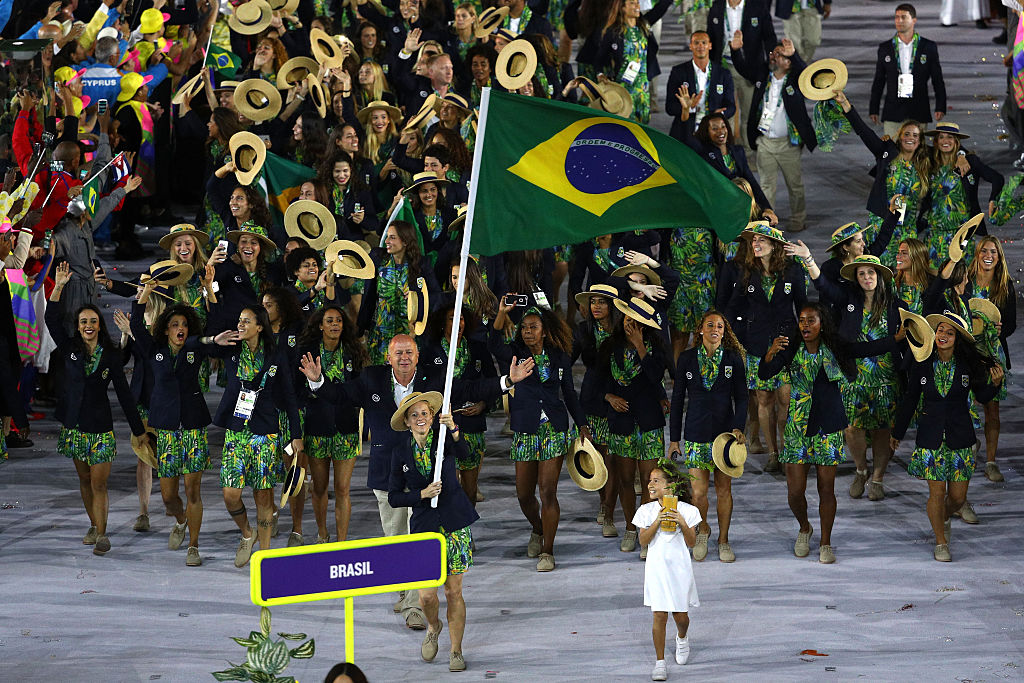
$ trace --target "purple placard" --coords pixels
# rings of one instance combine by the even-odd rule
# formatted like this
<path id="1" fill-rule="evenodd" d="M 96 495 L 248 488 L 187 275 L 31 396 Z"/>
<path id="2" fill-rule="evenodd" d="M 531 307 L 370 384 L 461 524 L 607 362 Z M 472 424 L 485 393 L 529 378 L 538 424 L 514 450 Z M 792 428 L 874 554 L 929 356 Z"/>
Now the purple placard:
<path id="1" fill-rule="evenodd" d="M 341 591 L 356 591 L 380 586 L 436 580 L 441 576 L 443 556 L 439 539 L 423 539 L 400 543 L 306 554 L 263 558 L 260 563 L 260 592 L 264 600 Z"/>

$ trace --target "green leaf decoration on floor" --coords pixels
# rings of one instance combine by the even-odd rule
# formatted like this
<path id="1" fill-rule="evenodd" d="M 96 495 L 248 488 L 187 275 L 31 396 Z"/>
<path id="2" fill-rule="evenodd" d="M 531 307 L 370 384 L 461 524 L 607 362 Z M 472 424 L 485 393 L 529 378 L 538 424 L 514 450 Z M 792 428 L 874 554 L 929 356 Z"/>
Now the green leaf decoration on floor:
<path id="1" fill-rule="evenodd" d="M 245 663 L 235 664 L 228 662 L 230 669 L 211 673 L 217 681 L 251 681 L 255 683 L 296 683 L 295 677 L 281 675 L 291 659 L 309 659 L 315 655 L 315 641 L 311 638 L 290 650 L 286 641 L 300 641 L 308 637 L 303 633 L 292 634 L 280 632 L 276 634 L 281 640 L 271 640 L 271 614 L 268 608 L 262 607 L 260 611 L 260 631 L 251 631 L 248 638 L 240 637 L 231 637 L 234 642 L 247 649 Z"/>

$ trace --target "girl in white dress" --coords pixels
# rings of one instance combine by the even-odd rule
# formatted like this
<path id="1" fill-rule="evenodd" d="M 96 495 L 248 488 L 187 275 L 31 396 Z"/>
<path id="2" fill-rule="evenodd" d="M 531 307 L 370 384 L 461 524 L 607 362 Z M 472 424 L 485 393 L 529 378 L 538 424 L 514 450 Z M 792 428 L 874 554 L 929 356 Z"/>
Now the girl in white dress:
<path id="1" fill-rule="evenodd" d="M 651 473 L 647 488 L 652 502 L 644 504 L 636 512 L 632 522 L 638 527 L 640 543 L 648 547 L 644 586 L 644 604 L 653 610 L 653 634 L 656 662 L 652 675 L 654 681 L 667 681 L 667 670 L 664 656 L 667 619 L 670 612 L 677 626 L 676 649 L 676 662 L 681 665 L 686 663 L 690 652 L 687 634 L 689 624 L 688 607 L 700 605 L 691 564 L 690 550 L 696 542 L 695 528 L 702 519 L 699 510 L 691 504 L 686 474 L 681 474 L 673 461 L 659 460 L 658 465 Z M 676 495 L 679 499 L 675 509 L 663 508 L 661 502 L 665 495 Z M 665 531 L 660 528 L 662 521 L 675 522 L 675 531 Z"/>

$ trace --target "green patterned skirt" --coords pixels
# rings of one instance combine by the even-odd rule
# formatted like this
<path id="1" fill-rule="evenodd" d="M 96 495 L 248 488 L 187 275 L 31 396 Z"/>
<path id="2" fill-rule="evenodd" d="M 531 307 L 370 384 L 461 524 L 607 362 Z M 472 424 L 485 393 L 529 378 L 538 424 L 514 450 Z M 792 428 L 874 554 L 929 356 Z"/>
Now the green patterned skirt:
<path id="1" fill-rule="evenodd" d="M 225 434 L 220 477 L 220 487 L 244 489 L 247 485 L 255 490 L 272 489 L 281 475 L 282 465 L 278 452 L 277 434 L 257 435 L 246 429 L 242 431 L 227 430 Z"/>
<path id="2" fill-rule="evenodd" d="M 612 454 L 634 460 L 656 460 L 665 456 L 664 432 L 662 428 L 641 432 L 637 425 L 630 435 L 620 435 L 610 432 L 608 443 L 609 450 Z"/>
<path id="3" fill-rule="evenodd" d="M 895 384 L 876 386 L 867 386 L 855 383 L 849 383 L 843 382 L 841 392 L 848 422 L 851 427 L 867 430 L 892 428 L 897 406 L 898 388 Z"/>
<path id="4" fill-rule="evenodd" d="M 452 532 L 446 531 L 443 527 L 439 527 L 439 532 L 445 536 L 447 548 L 446 557 L 447 575 L 460 575 L 468 571 L 473 566 L 472 535 L 471 530 L 468 526 Z"/>
<path id="5" fill-rule="evenodd" d="M 592 436 L 592 440 L 595 445 L 608 445 L 609 431 L 608 422 L 606 417 L 593 415 L 587 415 L 587 422 Z"/>
<path id="6" fill-rule="evenodd" d="M 844 436 L 842 431 L 825 434 L 819 434 L 811 437 L 795 434 L 787 428 L 784 438 L 784 445 L 778 457 L 780 463 L 791 464 L 810 464 L 822 466 L 835 466 L 845 461 L 845 443 Z"/>
<path id="7" fill-rule="evenodd" d="M 532 462 L 545 461 L 566 455 L 577 435 L 577 429 L 573 424 L 565 431 L 555 431 L 549 422 L 542 423 L 535 434 L 513 432 L 510 459 L 515 462 Z"/>
<path id="8" fill-rule="evenodd" d="M 682 449 L 683 461 L 684 466 L 689 469 L 700 469 L 712 472 L 716 469 L 712 456 L 712 442 L 692 442 L 684 440 Z"/>
<path id="9" fill-rule="evenodd" d="M 157 444 L 158 478 L 177 477 L 184 474 L 201 472 L 210 467 L 210 456 L 206 429 L 187 429 L 169 430 L 157 429 Z"/>
<path id="10" fill-rule="evenodd" d="M 456 459 L 457 468 L 462 471 L 471 470 L 479 467 L 486 452 L 485 433 L 475 433 L 460 431 L 460 438 L 463 439 L 467 447 L 469 456 L 466 460 Z"/>
<path id="11" fill-rule="evenodd" d="M 113 431 L 102 433 L 88 433 L 77 430 L 61 427 L 58 437 L 57 452 L 69 458 L 79 460 L 90 466 L 110 462 L 116 458 L 116 441 Z"/>
<path id="12" fill-rule="evenodd" d="M 908 468 L 908 473 L 919 478 L 932 481 L 939 481 L 968 482 L 973 474 L 975 466 L 974 450 L 970 447 L 955 450 L 951 449 L 943 442 L 938 449 L 917 448 L 913 451 Z"/>
<path id="13" fill-rule="evenodd" d="M 329 459 L 335 461 L 342 461 L 354 459 L 359 455 L 359 434 L 343 434 L 339 433 L 331 436 L 323 436 L 305 435 L 304 440 L 305 446 L 308 457 L 318 459 Z"/>
<path id="14" fill-rule="evenodd" d="M 758 368 L 761 358 L 747 352 L 746 359 L 746 367 L 748 390 L 773 391 L 780 388 L 784 385 L 789 383 L 789 378 L 788 371 L 784 369 L 773 377 L 767 380 L 760 379 L 758 375 Z"/>

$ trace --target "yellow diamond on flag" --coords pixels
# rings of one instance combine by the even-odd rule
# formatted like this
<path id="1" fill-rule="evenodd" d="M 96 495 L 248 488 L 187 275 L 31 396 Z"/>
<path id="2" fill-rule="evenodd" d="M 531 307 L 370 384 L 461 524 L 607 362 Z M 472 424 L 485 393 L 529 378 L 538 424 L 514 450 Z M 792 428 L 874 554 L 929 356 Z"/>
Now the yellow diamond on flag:
<path id="1" fill-rule="evenodd" d="M 615 204 L 646 190 L 678 182 L 660 165 L 657 149 L 642 127 L 632 122 L 606 117 L 592 117 L 572 123 L 550 138 L 525 153 L 508 171 L 537 186 L 599 217 Z"/>

